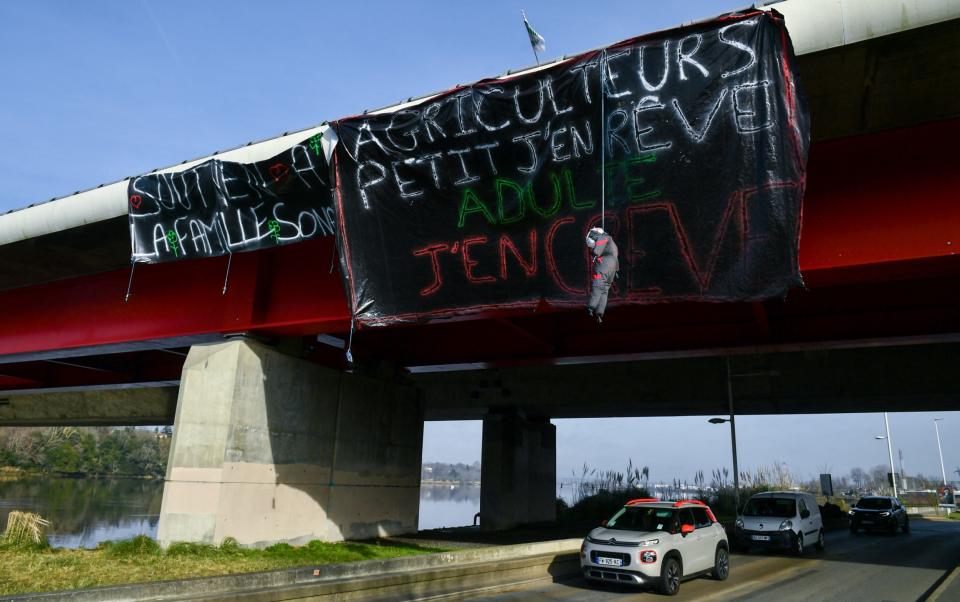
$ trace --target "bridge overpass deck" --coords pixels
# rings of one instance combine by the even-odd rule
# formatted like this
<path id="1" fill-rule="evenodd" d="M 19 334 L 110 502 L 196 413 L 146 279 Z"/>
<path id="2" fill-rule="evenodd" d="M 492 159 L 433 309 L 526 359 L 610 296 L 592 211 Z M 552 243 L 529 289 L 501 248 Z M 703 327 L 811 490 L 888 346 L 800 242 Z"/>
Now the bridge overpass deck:
<path id="1" fill-rule="evenodd" d="M 810 25 L 830 21 L 835 2 L 787 2 L 777 5 L 793 20 L 803 82 L 810 101 L 813 132 L 799 258 L 807 288 L 791 291 L 786 298 L 751 304 L 672 304 L 613 308 L 600 330 L 577 312 L 557 311 L 543 303 L 535 312 L 502 312 L 433 324 L 367 330 L 356 333 L 353 353 L 363 363 L 388 363 L 420 370 L 563 363 L 659 353 L 697 355 L 804 347 L 953 340 L 960 331 L 960 263 L 955 223 L 960 223 L 960 172 L 954 168 L 952 141 L 960 137 L 960 97 L 945 92 L 960 86 L 959 18 L 936 3 L 924 3 L 912 24 L 891 25 L 883 12 L 840 17 L 845 26 L 828 30 Z M 331 238 L 234 256 L 227 293 L 221 294 L 227 258 L 204 259 L 137 267 L 130 302 L 122 302 L 130 273 L 126 216 L 115 217 L 0 245 L 0 391 L 23 391 L 65 387 L 124 387 L 139 383 L 176 382 L 188 348 L 242 332 L 321 364 L 343 368 L 349 317 Z M 890 34 L 871 38 L 867 30 Z M 283 137 L 265 145 L 273 150 Z"/>

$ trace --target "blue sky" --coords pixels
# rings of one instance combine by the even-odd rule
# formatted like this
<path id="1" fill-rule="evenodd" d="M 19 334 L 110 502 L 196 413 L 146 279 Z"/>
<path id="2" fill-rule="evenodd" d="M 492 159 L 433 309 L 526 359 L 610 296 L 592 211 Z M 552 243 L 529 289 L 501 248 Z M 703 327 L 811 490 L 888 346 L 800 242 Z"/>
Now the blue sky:
<path id="1" fill-rule="evenodd" d="M 0 3 L 0 141 L 0 212 L 282 133 L 532 64 L 534 60 L 520 17 L 521 6 L 548 43 L 542 58 L 550 59 L 740 7 L 736 0 L 687 0 L 681 3 L 655 3 L 647 1 L 575 2 L 524 1 L 440 2 L 203 1 L 104 0 L 85 2 L 35 0 Z"/>
<path id="2" fill-rule="evenodd" d="M 104 0 L 89 2 L 35 0 L 0 4 L 0 212 L 239 145 L 532 64 L 533 58 L 519 14 L 525 8 L 533 26 L 546 38 L 547 60 L 745 6 L 748 1 L 725 0 L 566 2 L 544 0 L 464 2 L 297 2 Z M 729 429 L 697 418 L 558 420 L 558 475 L 565 476 L 583 464 L 622 469 L 628 458 L 651 467 L 654 479 L 690 478 L 696 469 L 708 471 L 729 461 Z M 741 465 L 747 468 L 779 460 L 804 477 L 828 464 L 837 473 L 887 462 L 885 445 L 872 437 L 883 432 L 882 414 L 858 415 L 741 417 L 738 426 Z M 893 442 L 903 450 L 907 472 L 940 473 L 931 413 L 892 414 Z M 425 461 L 472 461 L 480 458 L 480 425 L 475 423 L 428 423 L 424 451 Z M 948 472 L 960 464 L 960 413 L 943 413 L 942 436 Z M 624 442 L 599 446 L 598 440 Z"/>

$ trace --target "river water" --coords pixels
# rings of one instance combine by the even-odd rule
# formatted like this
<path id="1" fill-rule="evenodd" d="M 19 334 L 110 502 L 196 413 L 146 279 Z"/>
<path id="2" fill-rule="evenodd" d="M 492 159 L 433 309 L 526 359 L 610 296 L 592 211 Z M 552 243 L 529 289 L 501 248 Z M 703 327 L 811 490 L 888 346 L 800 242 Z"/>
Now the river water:
<path id="1" fill-rule="evenodd" d="M 60 547 L 95 547 L 100 541 L 125 539 L 141 534 L 156 538 L 163 488 L 163 480 L 121 479 L 90 479 L 30 477 L 14 480 L 0 480 L 0 528 L 5 527 L 8 513 L 13 510 L 36 512 L 53 523 L 49 538 L 52 545 Z M 424 486 L 421 490 L 419 529 L 426 529 L 467 525 L 472 524 L 474 515 L 479 512 L 480 490 L 478 486 Z"/>
<path id="2" fill-rule="evenodd" d="M 0 525 L 5 527 L 8 513 L 13 510 L 34 512 L 53 522 L 49 538 L 51 545 L 61 547 L 95 547 L 100 541 L 125 539 L 141 534 L 156 537 L 162 495 L 163 481 L 138 479 L 88 479 L 31 477 L 17 480 L 0 480 Z"/>
<path id="3" fill-rule="evenodd" d="M 123 479 L 90 479 L 29 477 L 15 480 L 0 480 L 0 529 L 5 527 L 8 513 L 13 510 L 34 512 L 53 522 L 49 541 L 59 547 L 94 547 L 102 541 L 126 539 L 141 534 L 156 538 L 163 488 L 163 480 Z M 426 529 L 472 525 L 480 506 L 480 487 L 476 485 L 437 485 L 421 486 L 419 528 Z M 557 489 L 560 496 L 568 497 L 569 487 Z"/>

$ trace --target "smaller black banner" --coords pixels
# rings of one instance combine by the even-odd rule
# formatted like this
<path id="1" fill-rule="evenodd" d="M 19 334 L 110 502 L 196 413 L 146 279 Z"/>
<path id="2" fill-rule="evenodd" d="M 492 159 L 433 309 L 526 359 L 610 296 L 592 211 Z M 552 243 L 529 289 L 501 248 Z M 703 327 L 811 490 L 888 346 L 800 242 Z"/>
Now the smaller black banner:
<path id="1" fill-rule="evenodd" d="M 323 131 L 281 153 L 264 161 L 249 163 L 209 160 L 181 172 L 152 174 L 131 178 L 128 187 L 129 217 L 133 262 L 155 263 L 194 257 L 210 257 L 298 242 L 334 234 L 335 226 L 325 149 L 328 145 Z"/>

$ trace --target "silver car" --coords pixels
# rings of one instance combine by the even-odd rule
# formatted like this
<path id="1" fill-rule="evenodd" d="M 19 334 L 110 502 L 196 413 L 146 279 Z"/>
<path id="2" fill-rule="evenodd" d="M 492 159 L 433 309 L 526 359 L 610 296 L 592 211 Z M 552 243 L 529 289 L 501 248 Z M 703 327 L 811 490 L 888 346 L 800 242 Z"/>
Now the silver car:
<path id="1" fill-rule="evenodd" d="M 582 543 L 580 554 L 581 570 L 588 581 L 654 586 L 667 595 L 675 595 L 679 590 L 681 580 L 708 574 L 721 581 L 729 576 L 729 546 L 724 528 L 716 519 L 709 507 L 698 501 L 661 501 L 654 499 L 639 499 L 630 501 L 602 526 L 591 531 Z"/>
<path id="2" fill-rule="evenodd" d="M 788 549 L 797 555 L 803 555 L 808 545 L 813 545 L 817 551 L 824 551 L 824 532 L 821 514 L 814 495 L 805 492 L 785 491 L 773 491 L 756 494 L 749 499 L 735 525 L 735 539 L 740 551 L 746 552 L 755 547 Z"/>

